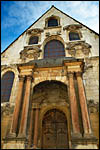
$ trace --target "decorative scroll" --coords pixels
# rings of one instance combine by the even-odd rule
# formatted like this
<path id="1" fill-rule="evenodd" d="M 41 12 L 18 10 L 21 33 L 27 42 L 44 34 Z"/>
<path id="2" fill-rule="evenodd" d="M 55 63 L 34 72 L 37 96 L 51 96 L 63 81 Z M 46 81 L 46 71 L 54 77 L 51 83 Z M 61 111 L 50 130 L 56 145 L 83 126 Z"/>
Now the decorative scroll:
<path id="1" fill-rule="evenodd" d="M 76 30 L 82 28 L 82 25 L 78 24 L 70 24 L 72 25 L 68 25 L 64 27 L 63 26 L 63 30 L 70 30 L 68 31 L 72 30 Z"/>
<path id="2" fill-rule="evenodd" d="M 33 58 L 34 59 L 38 59 L 38 58 L 40 55 L 40 53 L 42 50 L 36 46 L 32 45 L 33 46 L 26 46 L 25 45 L 24 50 L 23 49 L 20 53 L 20 57 L 23 61 L 24 60 L 27 58 L 32 59 Z"/>
<path id="3" fill-rule="evenodd" d="M 92 113 L 99 112 L 99 103 L 97 101 L 95 104 L 94 100 L 89 100 L 87 106 L 88 104 L 89 112 Z"/>
<path id="4" fill-rule="evenodd" d="M 76 41 L 72 42 L 66 43 L 67 45 L 66 50 L 68 50 L 68 53 L 75 56 L 77 50 L 81 50 L 84 54 L 84 55 L 88 55 L 90 51 L 91 45 L 90 45 L 84 41 Z"/>
<path id="5" fill-rule="evenodd" d="M 44 30 L 40 28 L 33 28 L 35 29 L 30 29 L 26 32 L 29 34 L 37 34 L 43 32 Z"/>
<path id="6" fill-rule="evenodd" d="M 13 114 L 14 108 L 14 106 L 9 106 L 11 105 L 7 103 L 7 104 L 1 107 L 1 115 L 8 115 Z"/>

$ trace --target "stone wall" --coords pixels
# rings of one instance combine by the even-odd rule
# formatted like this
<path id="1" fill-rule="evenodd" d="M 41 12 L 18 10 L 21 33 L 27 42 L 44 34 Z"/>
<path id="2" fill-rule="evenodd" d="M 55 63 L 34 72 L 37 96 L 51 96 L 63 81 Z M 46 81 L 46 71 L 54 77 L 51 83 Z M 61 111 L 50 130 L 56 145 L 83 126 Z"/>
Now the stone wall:
<path id="1" fill-rule="evenodd" d="M 87 43 L 91 46 L 90 51 L 88 55 L 84 55 L 82 51 L 82 49 L 76 52 L 77 53 L 73 57 L 80 58 L 84 58 L 85 65 L 84 66 L 83 80 L 84 84 L 85 91 L 90 117 L 91 124 L 94 135 L 99 139 L 99 110 L 98 106 L 99 100 L 99 50 L 99 39 L 98 35 L 94 33 L 90 30 L 83 26 L 79 30 L 82 36 L 80 41 L 85 41 L 85 45 Z M 33 59 L 27 59 L 26 61 L 22 61 L 20 57 L 20 52 L 25 49 L 23 47 L 28 46 L 29 36 L 26 30 L 18 39 L 14 41 L 14 43 L 9 46 L 6 51 L 1 54 L 1 66 L 2 64 L 1 73 L 1 77 L 8 71 L 13 71 L 15 75 L 15 77 L 11 93 L 10 99 L 8 103 L 3 103 L 1 104 L 2 108 L 2 114 L 1 131 L 2 135 L 1 136 L 2 140 L 6 135 L 9 132 L 12 118 L 13 111 L 13 107 L 14 107 L 17 94 L 19 80 L 18 75 L 19 75 L 19 71 L 17 68 L 17 64 L 28 62 Z M 44 58 L 44 47 L 45 45 L 48 41 L 53 39 L 60 40 L 64 45 L 66 57 L 72 57 L 71 53 L 70 55 L 66 48 L 68 43 L 70 43 L 68 36 L 69 35 L 69 31 L 62 29 L 66 26 L 73 24 L 80 24 L 67 16 L 54 8 L 53 8 L 49 11 L 34 24 L 31 26 L 29 30 L 36 28 L 40 28 L 44 31 L 38 34 L 40 34 L 39 42 L 36 46 L 40 48 L 41 50 L 40 56 L 38 58 L 39 60 Z M 68 85 L 68 80 L 67 76 L 66 67 L 62 66 L 57 68 L 48 67 L 44 67 L 44 70 L 41 66 L 39 69 L 35 68 L 34 71 L 33 76 L 34 80 L 32 83 L 32 93 L 34 88 L 35 87 L 40 83 L 48 80 L 49 81 L 59 81 L 65 84 L 66 85 Z M 49 86 L 48 88 L 47 86 L 46 92 L 42 92 L 42 96 L 41 94 L 41 90 L 37 90 L 38 92 L 37 91 L 33 97 L 32 95 L 32 100 L 35 101 L 35 96 L 39 98 L 40 102 L 41 98 L 43 98 L 48 95 L 48 101 L 49 103 L 50 99 L 54 100 L 57 102 L 61 100 L 62 97 L 62 102 L 66 102 L 65 101 L 64 97 L 66 97 L 65 90 L 61 90 L 59 85 L 59 89 L 61 94 L 57 94 L 60 92 L 57 92 L 58 87 L 54 88 L 51 91 Z M 53 14 L 60 17 L 60 24 L 58 27 L 52 28 L 46 28 L 45 26 L 45 22 L 46 18 L 50 17 Z M 46 105 L 46 107 L 44 104 L 41 112 L 40 117 L 42 117 L 43 110 L 51 108 L 56 107 L 56 106 L 51 105 L 50 107 Z M 60 104 L 57 108 L 62 109 L 64 109 L 67 115 L 66 109 L 64 106 L 61 108 Z M 51 34 L 49 35 L 51 36 L 47 36 L 47 33 Z M 72 44 L 76 42 L 77 41 L 73 41 Z M 30 116 L 30 109 L 29 111 L 29 118 Z M 47 99 L 44 100 L 45 104 Z M 93 105 L 90 104 L 91 100 Z M 42 122 L 42 119 L 40 119 L 40 122 Z M 28 122 L 28 126 L 29 128 L 29 124 Z M 49 93 L 48 91 L 50 91 L 50 94 Z M 13 141 L 12 144 L 14 144 Z M 29 137 L 29 132 L 28 135 Z M 3 140 L 2 143 L 3 145 Z M 22 146 L 23 148 L 23 143 Z M 7 146 L 8 147 L 11 145 Z"/>
<path id="2" fill-rule="evenodd" d="M 95 104 L 97 102 L 99 102 L 99 58 L 97 57 L 93 57 L 91 58 L 87 58 L 86 60 L 84 72 L 83 76 L 83 80 L 86 94 L 87 100 L 94 100 Z"/>
<path id="3" fill-rule="evenodd" d="M 12 119 L 13 112 L 14 108 L 14 106 L 10 106 L 9 103 L 4 104 L 1 108 L 1 149 L 3 145 L 3 138 L 5 138 L 8 134 L 10 130 Z"/>

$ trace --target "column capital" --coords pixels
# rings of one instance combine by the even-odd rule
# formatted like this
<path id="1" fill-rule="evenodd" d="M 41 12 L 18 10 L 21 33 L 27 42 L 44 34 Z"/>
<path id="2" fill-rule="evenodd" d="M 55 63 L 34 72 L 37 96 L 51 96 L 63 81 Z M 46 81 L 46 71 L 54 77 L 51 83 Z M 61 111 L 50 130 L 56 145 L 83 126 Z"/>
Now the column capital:
<path id="1" fill-rule="evenodd" d="M 24 75 L 18 75 L 19 79 L 19 81 L 24 81 L 25 77 Z"/>
<path id="2" fill-rule="evenodd" d="M 67 76 L 73 78 L 74 74 L 74 72 L 67 72 Z"/>
<path id="3" fill-rule="evenodd" d="M 32 109 L 40 109 L 40 105 L 37 103 L 33 103 L 32 105 Z"/>
<path id="4" fill-rule="evenodd" d="M 82 72 L 76 72 L 76 76 L 78 77 L 78 76 L 82 77 Z"/>
<path id="5" fill-rule="evenodd" d="M 26 78 L 27 80 L 31 81 L 33 79 L 32 75 L 27 75 Z"/>

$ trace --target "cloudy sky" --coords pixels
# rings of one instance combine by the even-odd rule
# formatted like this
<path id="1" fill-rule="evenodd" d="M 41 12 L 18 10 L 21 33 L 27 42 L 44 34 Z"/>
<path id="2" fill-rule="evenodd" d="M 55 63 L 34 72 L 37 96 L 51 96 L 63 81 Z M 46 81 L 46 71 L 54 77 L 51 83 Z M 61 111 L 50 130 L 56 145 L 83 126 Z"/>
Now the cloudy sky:
<path id="1" fill-rule="evenodd" d="M 1 1 L 1 52 L 6 48 L 21 34 L 33 23 L 53 5 L 62 11 L 80 22 L 96 32 L 99 33 L 99 1 Z"/>

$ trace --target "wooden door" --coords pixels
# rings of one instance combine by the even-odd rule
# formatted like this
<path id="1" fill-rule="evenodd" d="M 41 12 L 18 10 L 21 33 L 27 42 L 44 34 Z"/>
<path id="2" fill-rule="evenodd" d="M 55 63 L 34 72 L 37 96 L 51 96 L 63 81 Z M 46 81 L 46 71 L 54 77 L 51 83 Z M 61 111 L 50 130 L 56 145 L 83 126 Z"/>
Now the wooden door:
<path id="1" fill-rule="evenodd" d="M 65 116 L 64 113 L 56 109 L 51 109 L 53 110 L 50 110 L 44 115 L 43 124 L 42 123 L 43 129 L 43 140 L 42 147 L 46 149 L 52 148 L 55 149 L 68 148 L 68 143 L 67 128 L 67 121 Z"/>

